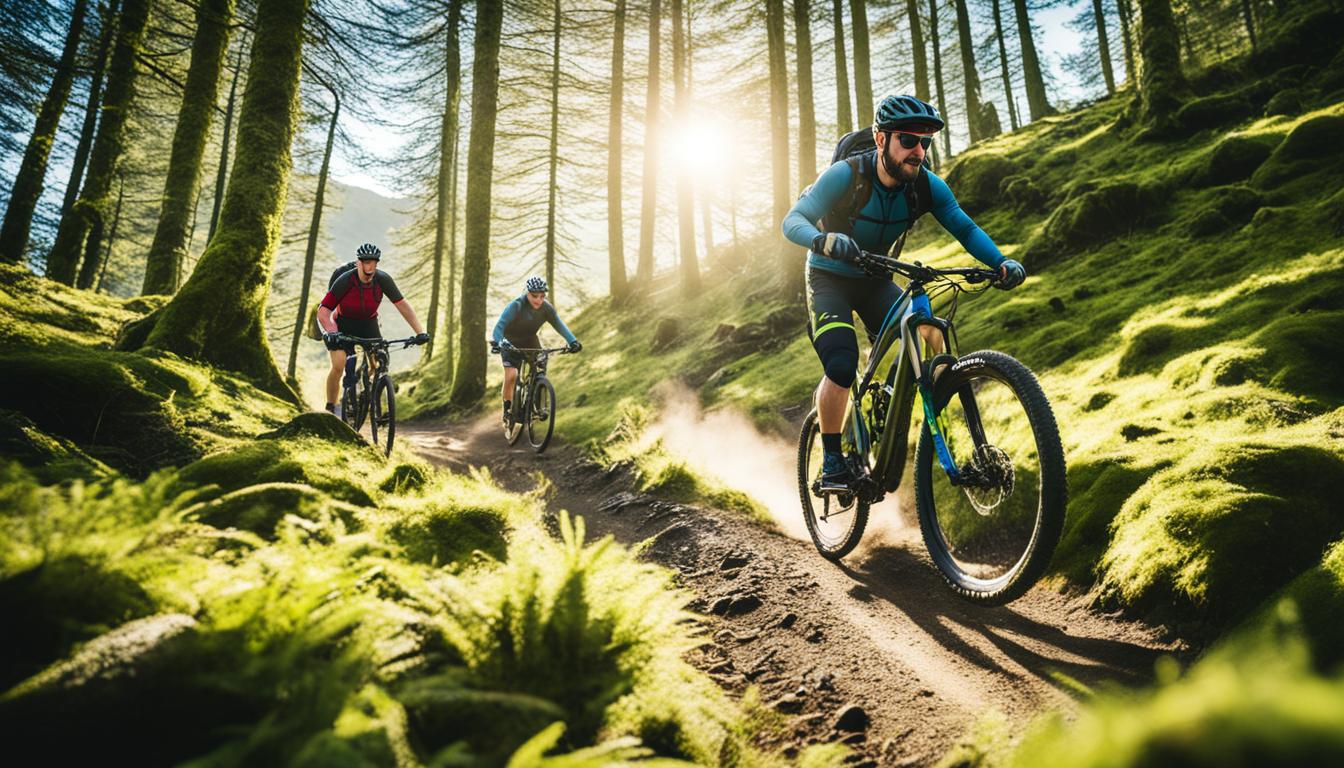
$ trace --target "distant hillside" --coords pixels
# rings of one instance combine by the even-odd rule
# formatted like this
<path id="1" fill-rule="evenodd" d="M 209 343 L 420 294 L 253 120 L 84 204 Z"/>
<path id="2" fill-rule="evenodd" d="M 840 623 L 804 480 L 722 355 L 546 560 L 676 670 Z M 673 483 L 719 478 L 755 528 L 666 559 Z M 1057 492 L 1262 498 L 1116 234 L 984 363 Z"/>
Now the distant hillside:
<path id="1" fill-rule="evenodd" d="M 385 197 L 371 190 L 346 184 L 331 180 L 334 205 L 326 214 L 323 224 L 324 244 L 337 254 L 351 254 L 363 242 L 373 242 L 388 252 L 394 252 L 392 232 L 409 225 L 412 219 L 408 212 L 414 202 L 408 199 Z"/>

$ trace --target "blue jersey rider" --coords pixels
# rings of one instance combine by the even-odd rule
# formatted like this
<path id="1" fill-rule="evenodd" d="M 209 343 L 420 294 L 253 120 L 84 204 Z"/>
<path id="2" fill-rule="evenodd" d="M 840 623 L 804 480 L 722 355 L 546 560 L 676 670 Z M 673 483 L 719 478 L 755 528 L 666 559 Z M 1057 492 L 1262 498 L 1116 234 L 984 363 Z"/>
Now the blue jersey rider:
<path id="1" fill-rule="evenodd" d="M 504 370 L 503 397 L 503 412 L 506 423 L 512 405 L 511 398 L 523 357 L 518 348 L 540 348 L 541 344 L 537 334 L 544 323 L 548 323 L 567 341 L 569 352 L 579 352 L 582 345 L 559 317 L 553 305 L 546 301 L 547 285 L 543 278 L 534 275 L 526 281 L 524 293 L 513 300 L 507 305 L 493 329 L 492 338 L 500 350 Z"/>
<path id="2" fill-rule="evenodd" d="M 821 483 L 825 489 L 848 489 L 856 475 L 842 454 L 841 431 L 850 386 L 856 378 L 859 349 L 852 316 L 857 311 L 871 337 L 903 293 L 889 273 L 868 267 L 860 252 L 886 253 L 922 212 L 927 211 L 978 260 L 1001 272 L 996 285 L 1007 290 L 1025 280 L 1024 266 L 1003 256 L 990 238 L 965 214 L 945 182 L 924 167 L 925 155 L 936 133 L 946 125 L 935 107 L 911 96 L 886 96 L 877 104 L 872 132 L 876 148 L 854 160 L 840 160 L 824 171 L 812 187 L 797 202 L 781 223 L 785 236 L 794 243 L 808 248 L 807 279 L 810 338 L 825 370 L 815 396 L 824 455 Z M 854 201 L 860 208 L 848 216 L 835 215 L 859 179 L 872 188 L 866 202 Z M 828 231 L 817 228 L 821 221 Z M 920 189 L 928 199 L 920 200 Z"/>

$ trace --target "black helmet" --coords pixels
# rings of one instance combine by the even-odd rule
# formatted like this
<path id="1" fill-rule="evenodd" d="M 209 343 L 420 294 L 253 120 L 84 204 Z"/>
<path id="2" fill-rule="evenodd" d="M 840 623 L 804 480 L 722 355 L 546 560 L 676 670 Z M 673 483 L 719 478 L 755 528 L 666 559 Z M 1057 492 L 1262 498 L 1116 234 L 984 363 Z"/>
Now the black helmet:
<path id="1" fill-rule="evenodd" d="M 368 243 L 363 243 L 357 250 L 356 258 L 362 261 L 367 260 L 372 260 L 376 261 L 380 259 L 381 255 L 380 249 L 375 245 Z"/>
<path id="2" fill-rule="evenodd" d="M 915 97 L 907 95 L 888 95 L 879 101 L 875 113 L 873 128 L 879 131 L 886 131 L 904 128 L 929 133 L 940 130 L 946 126 L 938 111 L 934 106 Z"/>
<path id="3" fill-rule="evenodd" d="M 533 293 L 543 293 L 547 292 L 547 284 L 545 280 L 538 276 L 532 276 L 527 279 L 525 286 L 527 291 Z"/>

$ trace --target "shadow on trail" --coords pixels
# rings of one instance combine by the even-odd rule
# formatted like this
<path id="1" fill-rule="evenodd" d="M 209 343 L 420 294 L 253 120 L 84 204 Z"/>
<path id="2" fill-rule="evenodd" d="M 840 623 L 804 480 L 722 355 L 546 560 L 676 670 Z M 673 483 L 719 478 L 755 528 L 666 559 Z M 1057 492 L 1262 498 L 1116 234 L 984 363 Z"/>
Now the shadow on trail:
<path id="1" fill-rule="evenodd" d="M 856 567 L 841 563 L 838 568 L 856 582 L 848 594 L 861 602 L 884 601 L 905 615 L 933 641 L 983 670 L 1020 682 L 1029 675 L 1076 696 L 1077 689 L 1072 680 L 1090 687 L 1116 683 L 1136 685 L 1151 681 L 1154 663 L 1165 652 L 1118 640 L 1070 635 L 1062 628 L 1034 620 L 1008 606 L 982 607 L 965 601 L 950 591 L 930 561 L 909 549 L 889 544 L 872 548 Z M 1019 667 L 1011 669 L 966 638 L 982 638 Z"/>

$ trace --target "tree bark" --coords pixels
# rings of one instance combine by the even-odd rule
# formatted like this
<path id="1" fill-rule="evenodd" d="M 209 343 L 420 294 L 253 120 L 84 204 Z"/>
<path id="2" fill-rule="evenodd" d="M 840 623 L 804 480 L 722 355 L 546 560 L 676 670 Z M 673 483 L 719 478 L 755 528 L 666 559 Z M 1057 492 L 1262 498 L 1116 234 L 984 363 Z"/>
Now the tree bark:
<path id="1" fill-rule="evenodd" d="M 75 77 L 76 59 L 87 9 L 87 0 L 76 0 L 62 52 L 49 88 L 38 113 L 33 133 L 27 145 L 12 188 L 3 223 L 0 227 L 0 261 L 22 262 L 27 246 L 32 218 L 43 189 L 50 151 Z"/>
<path id="2" fill-rule="evenodd" d="M 709 259 L 714 247 L 712 224 L 712 188 L 708 182 L 701 180 L 697 187 L 697 196 L 702 217 L 702 224 L 701 229 L 705 260 Z M 694 50 L 692 30 L 692 17 L 690 0 L 686 0 L 687 74 L 687 97 L 691 104 L 695 104 L 693 67 L 694 57 Z"/>
<path id="3" fill-rule="evenodd" d="M 560 0 L 553 0 L 552 6 L 554 23 L 552 39 L 552 64 L 549 90 L 551 98 L 550 130 L 549 135 L 547 224 L 545 246 L 545 263 L 546 279 L 552 305 L 557 306 L 557 288 L 555 280 L 556 240 L 556 216 L 558 157 L 558 149 L 560 48 L 563 14 Z"/>
<path id="4" fill-rule="evenodd" d="M 869 44 L 869 33 L 866 15 L 866 0 L 850 0 L 851 14 L 851 29 L 853 36 L 854 58 L 854 76 L 856 108 L 856 125 L 867 126 L 872 123 L 874 105 Z"/>
<path id="5" fill-rule="evenodd" d="M 1241 8 L 1245 26 L 1253 52 L 1257 47 L 1257 39 L 1255 31 L 1253 12 L 1249 0 L 1241 0 Z M 1094 2 L 1099 2 L 1099 0 L 1094 0 Z"/>
<path id="6" fill-rule="evenodd" d="M 684 296 L 696 296 L 700 290 L 700 280 L 695 235 L 693 185 L 686 163 L 678 163 L 676 177 L 681 287 Z M 671 0 L 670 11 L 673 23 L 673 53 L 674 107 L 677 118 L 678 131 L 687 131 L 690 127 L 690 113 L 686 82 L 686 48 L 681 0 Z"/>
<path id="7" fill-rule="evenodd" d="M 68 215 L 78 197 L 92 144 L 95 137 L 102 96 L 102 87 L 112 39 L 116 28 L 119 5 L 118 0 L 114 0 L 110 6 L 103 6 L 100 15 L 100 29 L 98 47 L 92 63 L 93 68 L 83 122 L 61 208 L 61 217 Z"/>
<path id="8" fill-rule="evenodd" d="M 448 248 L 448 269 L 447 304 L 445 315 L 446 330 L 444 334 L 447 342 L 444 358 L 444 373 L 446 381 L 451 382 L 454 372 L 455 332 L 457 283 L 457 223 L 459 208 L 458 201 L 460 153 L 460 119 L 459 125 L 452 138 L 453 163 L 450 175 L 450 195 L 449 224 L 447 240 Z"/>
<path id="9" fill-rule="evenodd" d="M 236 92 L 242 64 L 243 54 L 247 42 L 245 33 L 237 53 L 230 89 L 225 112 L 220 155 L 215 182 L 215 189 L 210 224 L 207 233 L 207 246 L 214 237 L 225 194 L 233 121 L 236 99 Z"/>
<path id="10" fill-rule="evenodd" d="M 1105 21 L 1102 5 L 1102 0 L 1092 0 L 1095 21 L 1098 37 L 1098 42 L 1101 65 L 1108 96 L 1114 95 L 1116 87 L 1113 71 Z"/>
<path id="11" fill-rule="evenodd" d="M 459 355 L 450 399 L 455 405 L 466 406 L 474 403 L 484 394 L 487 356 L 485 340 L 486 302 L 489 281 L 490 259 L 491 202 L 499 79 L 499 57 L 503 10 L 502 3 L 478 3 L 473 52 L 472 122 L 468 158 L 464 256 L 460 325 Z"/>
<path id="12" fill-rule="evenodd" d="M 770 79 L 771 158 L 773 199 L 772 220 L 777 228 L 791 206 L 791 198 L 789 154 L 789 124 L 788 91 L 783 0 L 766 0 L 768 56 Z M 778 247 L 780 263 L 781 285 L 786 297 L 800 295 L 803 288 L 803 261 L 792 247 Z"/>
<path id="13" fill-rule="evenodd" d="M 306 320 L 318 240 L 324 206 L 325 188 L 327 182 L 335 132 L 340 113 L 341 103 L 339 93 L 328 84 L 323 83 L 332 94 L 333 102 L 322 162 L 319 173 L 313 210 L 306 244 L 303 275 L 301 282 L 301 289 L 292 336 L 286 377 L 291 381 L 295 380 L 299 340 L 302 334 Z"/>
<path id="14" fill-rule="evenodd" d="M 982 111 L 979 76 L 976 64 L 968 14 L 965 0 L 955 0 L 954 4 L 957 18 L 959 45 L 962 64 L 969 141 L 973 144 L 997 132 L 987 125 Z"/>
<path id="15" fill-rule="evenodd" d="M 202 172 L 202 160 L 217 102 L 219 81 L 228 44 L 229 28 L 234 8 L 234 0 L 201 0 L 197 8 L 197 29 L 193 40 L 191 59 L 175 130 L 156 232 L 147 259 L 141 294 L 168 294 L 175 291 L 181 264 L 188 249 L 187 230 Z"/>
<path id="16" fill-rule="evenodd" d="M 622 195 L 624 68 L 624 45 L 626 0 L 616 0 L 614 15 L 614 25 L 611 70 L 611 86 L 609 107 L 607 184 L 608 244 L 609 268 L 609 292 L 614 301 L 623 301 L 627 296 L 628 288 L 624 257 L 623 214 Z"/>
<path id="17" fill-rule="evenodd" d="M 135 95 L 136 60 L 147 23 L 149 0 L 126 0 L 110 60 L 108 82 L 101 108 L 100 126 L 92 149 L 84 189 L 68 215 L 62 219 L 47 265 L 47 277 L 70 286 L 74 284 L 85 242 L 90 234 L 101 237 L 102 225 L 111 207 L 110 191 L 123 150 L 124 131 L 127 115 Z M 85 270 L 90 285 L 98 274 L 97 263 Z M 91 252 L 96 263 L 101 250 L 96 242 Z"/>
<path id="18" fill-rule="evenodd" d="M 937 90 L 937 100 L 936 105 L 945 121 L 949 120 L 945 104 L 945 91 L 942 71 L 937 0 L 929 0 L 930 14 L 930 32 L 934 67 L 935 83 Z M 950 138 L 951 132 L 949 123 L 940 133 L 944 144 L 944 153 L 951 158 Z"/>
<path id="19" fill-rule="evenodd" d="M 1025 85 L 1031 119 L 1035 120 L 1054 112 L 1048 100 L 1027 11 L 1026 0 L 1013 0 L 1019 36 Z"/>
<path id="20" fill-rule="evenodd" d="M 118 187 L 117 200 L 114 208 L 112 222 L 106 242 L 106 252 L 103 257 L 96 284 L 94 288 L 95 292 L 102 292 L 104 286 L 107 269 L 112 254 L 121 214 L 124 195 L 124 177 L 118 175 Z"/>
<path id="21" fill-rule="evenodd" d="M 1125 78 L 1124 82 L 1129 83 L 1134 81 L 1136 71 L 1134 53 L 1132 23 L 1132 8 L 1130 0 L 1117 0 L 1117 7 L 1121 22 L 1125 65 Z"/>
<path id="22" fill-rule="evenodd" d="M 1169 0 L 1139 0 L 1141 73 L 1139 81 L 1143 119 L 1161 130 L 1169 125 L 1181 103 L 1179 95 L 1185 88 L 1185 81 L 1181 70 L 1178 33 Z"/>
<path id="23" fill-rule="evenodd" d="M 649 52 L 644 135 L 640 241 L 636 275 L 637 282 L 646 284 L 652 280 L 654 264 L 653 249 L 657 208 L 657 179 L 658 163 L 656 142 L 661 108 L 660 41 L 661 8 L 659 0 L 649 0 Z"/>
<path id="24" fill-rule="evenodd" d="M 299 116 L 299 84 L 308 0 L 257 0 L 256 31 L 239 121 L 237 162 L 228 187 L 217 231 L 190 276 L 162 313 L 145 344 L 248 376 L 263 390 L 297 403 L 302 402 L 280 375 L 265 330 L 265 310 L 291 167 L 291 147 Z"/>
<path id="25" fill-rule="evenodd" d="M 436 207 L 431 296 L 426 329 L 430 336 L 430 342 L 426 346 L 425 359 L 431 360 L 438 335 L 438 320 L 440 312 L 440 295 L 446 232 L 450 206 L 457 205 L 451 189 L 451 177 L 457 161 L 455 151 L 458 128 L 460 92 L 460 62 L 459 31 L 462 0 L 450 0 L 445 49 L 445 94 L 439 146 L 439 162 L 436 179 Z M 451 335 L 449 334 L 448 348 L 451 349 Z M 452 319 L 451 308 L 447 317 Z"/>
<path id="26" fill-rule="evenodd" d="M 919 14 L 917 0 L 906 0 L 907 17 L 910 26 L 916 97 L 926 102 L 930 100 L 928 69 L 928 63 L 923 32 Z"/>
<path id="27" fill-rule="evenodd" d="M 848 69 L 843 20 L 842 0 L 832 0 L 834 29 L 837 108 L 837 126 L 839 135 L 842 136 L 853 131 L 853 112 L 851 108 Z"/>
<path id="28" fill-rule="evenodd" d="M 813 56 L 810 25 L 810 0 L 793 0 L 794 13 L 797 63 L 797 86 L 799 105 L 799 149 L 798 174 L 799 184 L 809 183 L 817 177 L 817 147 L 812 65 Z"/>
<path id="29" fill-rule="evenodd" d="M 1012 88 L 1000 11 L 1000 0 L 993 0 L 992 9 L 995 28 L 995 33 L 1001 68 L 1001 76 L 1006 98 L 1010 121 L 1011 129 L 1015 131 L 1019 126 L 1015 98 Z"/>

